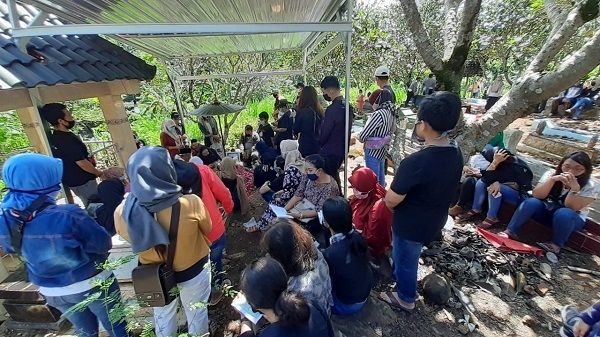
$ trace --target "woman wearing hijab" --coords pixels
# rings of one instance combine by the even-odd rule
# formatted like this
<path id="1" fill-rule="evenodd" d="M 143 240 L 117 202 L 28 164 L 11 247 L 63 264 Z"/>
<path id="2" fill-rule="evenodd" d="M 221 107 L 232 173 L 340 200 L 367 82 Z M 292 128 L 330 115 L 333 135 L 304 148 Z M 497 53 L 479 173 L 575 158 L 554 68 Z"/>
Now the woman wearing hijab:
<path id="1" fill-rule="evenodd" d="M 117 282 L 112 282 L 107 291 L 95 286 L 115 278 L 111 271 L 102 271 L 97 268 L 107 260 L 111 244 L 111 236 L 83 210 L 77 206 L 72 204 L 56 205 L 56 198 L 60 190 L 60 185 L 63 172 L 62 160 L 39 154 L 28 153 L 14 156 L 6 161 L 3 168 L 3 179 L 8 190 L 0 206 L 0 244 L 5 252 L 21 254 L 23 257 L 30 282 L 37 286 L 49 305 L 61 311 L 73 325 L 78 336 L 98 336 L 99 320 L 106 329 L 111 337 L 121 337 L 128 336 L 125 322 L 111 323 L 109 312 L 120 303 L 120 290 Z M 72 306 L 91 299 L 89 295 L 98 292 L 100 297 L 88 303 L 83 310 L 70 310 Z M 19 230 L 19 224 L 25 225 Z"/>
<path id="2" fill-rule="evenodd" d="M 395 121 L 394 114 L 394 106 L 392 102 L 392 94 L 388 89 L 383 89 L 373 107 L 375 111 L 366 123 L 363 131 L 359 133 L 358 140 L 364 143 L 365 153 L 365 163 L 367 167 L 373 170 L 376 174 L 380 185 L 385 186 L 385 161 L 391 139 Z"/>
<path id="3" fill-rule="evenodd" d="M 249 209 L 249 204 L 248 197 L 244 182 L 242 178 L 237 173 L 235 160 L 229 157 L 225 157 L 221 163 L 220 168 L 220 173 L 221 179 L 230 192 L 234 202 L 234 211 L 240 211 L 242 215 L 247 213 Z"/>
<path id="4" fill-rule="evenodd" d="M 171 114 L 171 119 L 166 120 L 161 127 L 160 141 L 162 147 L 168 150 L 170 155 L 174 156 L 178 154 L 180 149 L 183 145 L 183 138 L 184 136 L 182 130 L 179 125 L 180 117 L 178 113 Z"/>
<path id="5" fill-rule="evenodd" d="M 166 262 L 165 246 L 169 245 L 168 232 L 170 228 L 172 207 L 179 202 L 180 214 L 176 248 L 173 265 L 181 302 L 186 315 L 189 335 L 203 335 L 208 333 L 208 314 L 205 306 L 198 306 L 193 304 L 208 302 L 211 289 L 211 268 L 208 267 L 210 242 L 207 237 L 212 228 L 209 214 L 201 199 L 195 194 L 183 195 L 176 181 L 176 172 L 171 158 L 165 149 L 157 147 L 144 147 L 133 154 L 128 161 L 127 169 L 131 190 L 126 199 L 117 208 L 114 215 L 117 232 L 126 240 L 130 242 L 134 253 L 139 254 L 139 261 L 142 265 L 149 264 L 158 264 Z M 166 306 L 154 309 L 155 330 L 157 337 L 175 336 L 177 332 L 177 317 L 178 301 L 173 301 Z"/>
<path id="6" fill-rule="evenodd" d="M 392 234 L 391 230 L 392 218 L 392 212 L 386 207 L 384 199 L 386 192 L 385 188 L 378 183 L 376 174 L 369 168 L 363 167 L 355 170 L 348 180 L 353 188 L 353 195 L 348 199 L 352 208 L 352 217 L 355 228 L 361 233 L 369 248 L 372 256 L 376 258 L 383 257 L 391 247 Z"/>
<path id="7" fill-rule="evenodd" d="M 99 224 L 104 227 L 112 237 L 116 234 L 114 219 L 114 212 L 120 203 L 123 201 L 125 193 L 125 179 L 112 178 L 111 179 L 105 180 L 98 185 L 98 197 L 103 204 L 96 211 L 96 219 Z"/>
<path id="8" fill-rule="evenodd" d="M 287 203 L 294 195 L 301 183 L 305 179 L 304 168 L 304 161 L 299 151 L 297 150 L 293 150 L 286 153 L 285 159 L 284 170 L 283 188 L 274 194 L 273 204 L 280 207 L 284 207 Z M 269 208 L 267 208 L 255 227 L 246 228 L 248 232 L 254 232 L 262 229 L 266 229 L 276 216 L 274 212 Z"/>

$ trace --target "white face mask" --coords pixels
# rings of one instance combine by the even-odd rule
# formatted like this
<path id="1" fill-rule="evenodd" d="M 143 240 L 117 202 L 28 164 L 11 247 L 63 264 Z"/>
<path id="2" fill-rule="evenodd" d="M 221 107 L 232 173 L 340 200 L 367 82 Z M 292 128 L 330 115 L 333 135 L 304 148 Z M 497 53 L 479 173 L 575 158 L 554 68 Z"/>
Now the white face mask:
<path id="1" fill-rule="evenodd" d="M 370 191 L 368 192 L 361 192 L 359 191 L 355 188 L 353 188 L 353 194 L 355 198 L 360 200 L 364 199 L 368 197 Z"/>

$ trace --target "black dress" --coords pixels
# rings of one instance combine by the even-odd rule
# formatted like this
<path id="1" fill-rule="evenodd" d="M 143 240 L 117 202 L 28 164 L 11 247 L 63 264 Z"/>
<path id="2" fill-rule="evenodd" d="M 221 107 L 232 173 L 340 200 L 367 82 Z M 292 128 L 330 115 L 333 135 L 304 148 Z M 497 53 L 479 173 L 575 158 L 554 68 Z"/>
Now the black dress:
<path id="1" fill-rule="evenodd" d="M 303 157 L 310 155 L 319 153 L 320 149 L 319 142 L 319 137 L 322 120 L 321 115 L 315 110 L 311 108 L 302 108 L 297 112 L 296 119 L 294 126 L 294 133 L 299 136 L 298 143 L 299 141 L 299 150 Z"/>

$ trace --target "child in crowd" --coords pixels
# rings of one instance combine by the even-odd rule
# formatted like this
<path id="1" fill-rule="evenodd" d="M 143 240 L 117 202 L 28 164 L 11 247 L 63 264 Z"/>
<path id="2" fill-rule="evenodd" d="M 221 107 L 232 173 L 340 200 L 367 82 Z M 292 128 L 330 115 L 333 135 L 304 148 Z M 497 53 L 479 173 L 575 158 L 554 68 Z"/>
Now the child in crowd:
<path id="1" fill-rule="evenodd" d="M 246 125 L 244 130 L 244 134 L 240 137 L 239 144 L 241 152 L 241 160 L 247 167 L 251 167 L 252 163 L 252 154 L 254 147 L 260 140 L 259 135 L 253 131 L 253 127 L 250 125 Z"/>
<path id="2" fill-rule="evenodd" d="M 266 111 L 262 111 L 259 115 L 259 122 L 258 133 L 262 141 L 270 148 L 274 148 L 274 137 L 275 135 L 272 127 L 269 123 L 269 115 Z"/>
<path id="3" fill-rule="evenodd" d="M 342 197 L 333 197 L 324 202 L 323 210 L 324 225 L 331 231 L 330 246 L 322 252 L 329 267 L 332 285 L 332 295 L 334 304 L 332 310 L 333 314 L 346 315 L 353 314 L 361 310 L 365 305 L 374 283 L 373 273 L 370 266 L 367 247 L 360 234 L 353 229 L 352 210 L 347 200 Z"/>

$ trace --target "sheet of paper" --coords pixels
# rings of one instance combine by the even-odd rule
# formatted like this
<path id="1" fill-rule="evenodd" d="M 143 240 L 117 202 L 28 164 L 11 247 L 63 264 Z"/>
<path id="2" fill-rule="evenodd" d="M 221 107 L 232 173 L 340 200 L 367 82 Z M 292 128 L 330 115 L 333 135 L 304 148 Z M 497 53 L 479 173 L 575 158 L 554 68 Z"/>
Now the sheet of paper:
<path id="1" fill-rule="evenodd" d="M 323 224 L 324 224 L 324 218 L 323 213 L 324 212 L 320 211 L 318 213 L 318 218 L 320 223 Z"/>
<path id="2" fill-rule="evenodd" d="M 283 218 L 290 218 L 288 219 L 294 218 L 290 215 L 289 215 L 285 208 L 271 204 L 269 204 L 269 206 L 274 213 L 275 213 L 276 217 Z"/>
<path id="3" fill-rule="evenodd" d="M 238 293 L 238 294 L 233 300 L 231 305 L 235 309 L 254 324 L 256 324 L 262 317 L 261 313 L 254 312 L 248 303 L 245 297 L 242 293 Z"/>

